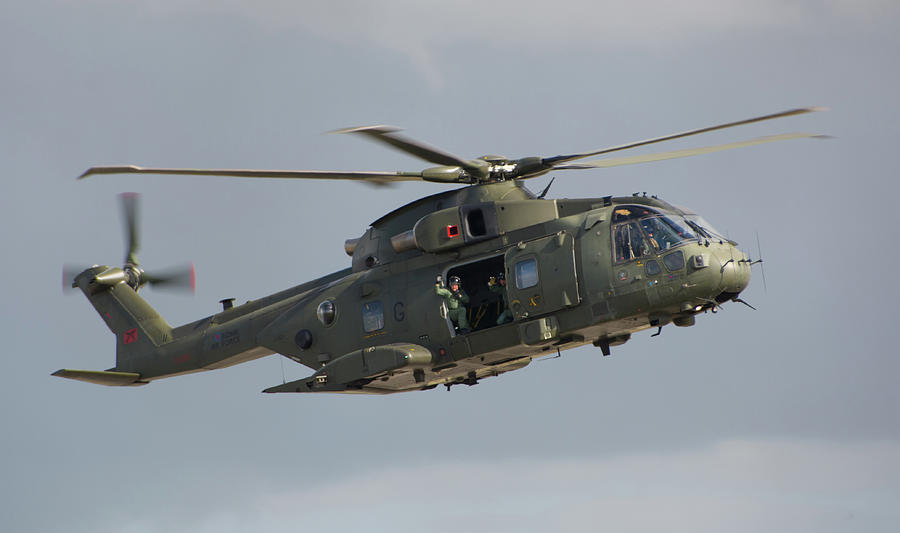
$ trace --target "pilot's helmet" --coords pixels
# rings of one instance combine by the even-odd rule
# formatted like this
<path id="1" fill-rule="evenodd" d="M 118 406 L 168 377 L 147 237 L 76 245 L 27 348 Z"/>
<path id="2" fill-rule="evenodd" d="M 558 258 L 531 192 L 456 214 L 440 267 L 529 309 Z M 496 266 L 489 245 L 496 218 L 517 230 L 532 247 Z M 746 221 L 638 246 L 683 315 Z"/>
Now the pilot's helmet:
<path id="1" fill-rule="evenodd" d="M 501 273 L 497 274 L 496 278 L 498 281 L 503 280 L 505 280 L 505 273 L 503 272 L 499 272 Z"/>
<path id="2" fill-rule="evenodd" d="M 460 286 L 461 288 L 461 281 L 459 277 L 457 276 L 451 276 L 448 281 L 448 285 L 452 286 L 453 285 L 455 284 Z"/>

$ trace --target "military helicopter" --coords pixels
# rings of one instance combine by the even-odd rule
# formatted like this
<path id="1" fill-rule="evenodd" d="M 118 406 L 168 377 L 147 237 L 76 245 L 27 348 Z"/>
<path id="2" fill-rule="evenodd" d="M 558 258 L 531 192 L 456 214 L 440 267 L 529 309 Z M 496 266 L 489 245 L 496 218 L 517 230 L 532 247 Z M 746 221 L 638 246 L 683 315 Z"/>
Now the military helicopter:
<path id="1" fill-rule="evenodd" d="M 145 285 L 189 286 L 194 280 L 191 269 L 155 274 L 145 271 L 138 263 L 137 197 L 123 195 L 127 248 L 124 267 L 94 266 L 63 280 L 82 291 L 116 337 L 116 365 L 105 371 L 60 369 L 55 376 L 110 386 L 138 386 L 166 377 L 222 368 L 278 353 L 313 370 L 311 376 L 266 388 L 264 392 L 390 393 L 477 384 L 480 380 L 524 367 L 537 358 L 591 343 L 607 355 L 638 331 L 670 325 L 693 326 L 697 316 L 729 302 L 742 302 L 739 296 L 750 282 L 752 259 L 696 213 L 645 195 L 575 199 L 545 199 L 549 186 L 536 196 L 521 182 L 556 170 L 591 169 L 689 156 L 788 139 L 822 137 L 805 133 L 784 134 L 721 145 L 645 155 L 583 161 L 587 158 L 726 128 L 823 110 L 810 106 L 591 151 L 558 156 L 509 159 L 494 154 L 467 160 L 401 135 L 396 127 L 370 126 L 338 131 L 367 137 L 437 165 L 418 172 L 366 172 L 151 168 L 132 166 L 92 167 L 79 177 L 121 173 L 358 180 L 378 184 L 417 180 L 466 186 L 419 199 L 376 219 L 361 237 L 344 242 L 352 266 L 323 277 L 241 305 L 224 299 L 219 313 L 173 328 L 137 292 Z"/>

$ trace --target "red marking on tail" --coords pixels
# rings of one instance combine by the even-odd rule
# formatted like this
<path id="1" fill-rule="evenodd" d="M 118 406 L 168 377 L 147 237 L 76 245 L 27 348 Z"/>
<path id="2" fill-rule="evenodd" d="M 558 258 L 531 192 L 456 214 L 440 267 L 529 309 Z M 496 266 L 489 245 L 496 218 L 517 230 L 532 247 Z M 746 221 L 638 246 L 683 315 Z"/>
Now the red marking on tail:
<path id="1" fill-rule="evenodd" d="M 123 344 L 127 345 L 136 342 L 138 335 L 137 328 L 132 328 L 132 329 L 125 331 L 123 337 Z"/>

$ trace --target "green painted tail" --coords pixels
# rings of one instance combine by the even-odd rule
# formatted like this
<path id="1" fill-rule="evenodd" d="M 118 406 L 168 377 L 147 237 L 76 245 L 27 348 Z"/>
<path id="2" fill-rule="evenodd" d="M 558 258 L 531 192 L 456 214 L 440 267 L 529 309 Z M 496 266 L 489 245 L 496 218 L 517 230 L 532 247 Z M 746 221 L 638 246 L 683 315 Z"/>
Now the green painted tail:
<path id="1" fill-rule="evenodd" d="M 116 335 L 116 371 L 124 372 L 135 371 L 137 360 L 158 351 L 159 346 L 172 340 L 172 329 L 159 313 L 154 309 L 128 285 L 122 282 L 111 285 L 103 285 L 95 282 L 96 275 L 110 269 L 106 267 L 94 267 L 76 277 L 75 284 L 86 296 L 109 328 Z"/>

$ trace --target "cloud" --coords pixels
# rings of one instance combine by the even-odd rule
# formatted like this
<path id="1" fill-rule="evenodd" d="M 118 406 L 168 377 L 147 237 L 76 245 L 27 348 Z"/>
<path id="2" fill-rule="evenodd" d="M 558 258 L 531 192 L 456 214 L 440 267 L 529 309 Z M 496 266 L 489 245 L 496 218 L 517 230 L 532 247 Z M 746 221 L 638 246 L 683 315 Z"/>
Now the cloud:
<path id="1" fill-rule="evenodd" d="M 194 531 L 224 532 L 249 530 L 282 531 L 305 530 L 456 531 L 462 528 L 499 531 L 583 531 L 601 526 L 614 531 L 655 532 L 662 530 L 678 532 L 790 530 L 797 531 L 890 530 L 900 517 L 895 503 L 900 495 L 900 446 L 896 443 L 835 444 L 818 441 L 726 441 L 709 448 L 587 459 L 491 460 L 505 455 L 503 450 L 482 450 L 473 445 L 472 459 L 368 471 L 340 481 L 297 479 L 297 487 L 270 486 L 248 501 L 216 510 L 183 529 Z M 156 530 L 153 523 L 132 523 L 119 530 L 137 532 Z"/>

